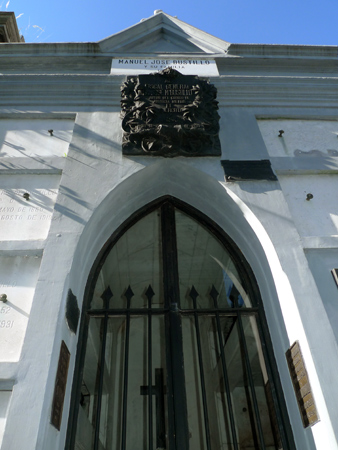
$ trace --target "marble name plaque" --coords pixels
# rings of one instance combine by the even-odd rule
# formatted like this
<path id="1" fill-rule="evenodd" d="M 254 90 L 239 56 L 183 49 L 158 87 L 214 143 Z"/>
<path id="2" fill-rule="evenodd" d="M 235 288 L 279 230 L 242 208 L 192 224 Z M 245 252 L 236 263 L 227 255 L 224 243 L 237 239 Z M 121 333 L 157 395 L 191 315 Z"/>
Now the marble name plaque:
<path id="1" fill-rule="evenodd" d="M 202 58 L 192 59 L 178 58 L 174 59 L 166 58 L 160 58 L 146 57 L 144 58 L 113 58 L 112 61 L 111 73 L 118 75 L 119 74 L 145 74 L 163 70 L 170 67 L 186 75 L 215 76 L 219 76 L 217 65 L 214 59 L 208 59 Z"/>
<path id="2" fill-rule="evenodd" d="M 24 339 L 32 303 L 41 260 L 41 257 L 33 256 L 0 256 L 0 294 L 4 294 L 8 297 L 6 302 L 0 301 L 0 362 L 13 362 L 19 360 L 21 350 Z"/>
<path id="3" fill-rule="evenodd" d="M 19 175 L 21 176 L 2 175 L 0 178 L 0 232 L 2 241 L 14 240 L 31 240 L 46 239 L 51 221 L 59 183 L 60 175 Z"/>

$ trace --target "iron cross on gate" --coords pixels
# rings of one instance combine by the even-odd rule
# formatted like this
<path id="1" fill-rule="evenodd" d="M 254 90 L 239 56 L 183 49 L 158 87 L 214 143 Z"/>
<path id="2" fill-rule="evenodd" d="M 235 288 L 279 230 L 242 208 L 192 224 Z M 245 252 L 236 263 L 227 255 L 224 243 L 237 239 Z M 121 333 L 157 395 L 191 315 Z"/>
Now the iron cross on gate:
<path id="1" fill-rule="evenodd" d="M 166 449 L 165 428 L 165 414 L 164 399 L 165 389 L 163 381 L 163 368 L 155 369 L 155 386 L 151 386 L 150 390 L 150 394 L 148 386 L 141 386 L 140 391 L 141 395 L 156 395 L 156 447 L 159 449 Z M 148 439 L 152 439 L 151 435 Z"/>

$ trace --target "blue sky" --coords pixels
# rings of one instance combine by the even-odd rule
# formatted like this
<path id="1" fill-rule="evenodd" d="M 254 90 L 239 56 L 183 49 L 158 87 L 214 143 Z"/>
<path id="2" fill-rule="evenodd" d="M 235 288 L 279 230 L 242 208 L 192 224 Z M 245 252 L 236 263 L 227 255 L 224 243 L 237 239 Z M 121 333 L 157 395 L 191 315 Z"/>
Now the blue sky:
<path id="1" fill-rule="evenodd" d="M 66 42 L 97 41 L 137 23 L 143 18 L 149 18 L 157 8 L 181 20 L 229 42 L 240 43 L 292 44 L 315 45 L 338 45 L 338 0 L 193 0 L 91 0 L 60 0 L 56 2 L 36 0 L 0 0 L 0 11 L 14 11 L 17 18 L 18 25 L 27 42 Z"/>

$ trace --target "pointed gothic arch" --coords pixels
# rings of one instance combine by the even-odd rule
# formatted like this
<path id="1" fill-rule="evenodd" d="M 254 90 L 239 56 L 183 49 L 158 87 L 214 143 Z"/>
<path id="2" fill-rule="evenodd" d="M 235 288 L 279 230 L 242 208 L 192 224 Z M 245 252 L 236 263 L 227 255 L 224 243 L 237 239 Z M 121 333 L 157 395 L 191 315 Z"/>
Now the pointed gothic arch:
<path id="1" fill-rule="evenodd" d="M 214 222 L 194 208 L 172 197 L 164 196 L 138 211 L 116 230 L 97 257 L 88 281 L 84 305 L 83 335 L 73 396 L 73 409 L 70 422 L 69 449 L 133 449 L 137 445 L 145 449 L 165 448 L 179 450 L 191 448 L 211 450 L 215 448 L 234 449 L 247 448 L 290 449 L 294 447 L 272 353 L 266 326 L 263 308 L 257 284 L 250 268 L 237 246 Z M 200 245 L 204 256 L 198 256 L 200 276 L 196 278 L 195 261 L 190 254 Z M 107 366 L 108 362 L 115 375 L 108 380 L 106 371 L 99 368 Z M 217 381 L 210 378 L 211 366 L 218 375 Z M 139 371 L 139 378 L 133 384 L 129 377 Z M 184 275 L 186 282 L 181 285 L 182 271 L 194 275 Z M 114 271 L 120 274 L 113 282 Z M 148 270 L 151 265 L 151 276 L 145 274 Z M 191 397 L 191 389 L 198 394 Z M 143 252 L 143 263 L 138 259 Z M 132 434 L 129 423 L 134 423 Z M 139 406 L 136 414 L 135 401 Z M 135 364 L 130 370 L 130 361 Z"/>

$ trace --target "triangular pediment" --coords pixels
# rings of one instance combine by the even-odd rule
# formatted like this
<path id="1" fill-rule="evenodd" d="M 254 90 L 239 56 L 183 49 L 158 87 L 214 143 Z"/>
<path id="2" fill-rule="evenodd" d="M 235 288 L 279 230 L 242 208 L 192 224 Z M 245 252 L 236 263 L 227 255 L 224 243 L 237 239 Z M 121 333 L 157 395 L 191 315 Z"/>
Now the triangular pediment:
<path id="1" fill-rule="evenodd" d="M 229 43 L 200 30 L 185 23 L 172 16 L 159 12 L 135 25 L 109 37 L 99 42 L 100 47 L 102 52 L 107 53 L 123 54 L 130 53 L 134 54 L 165 53 L 190 54 L 214 54 L 225 53 L 229 45 Z"/>

